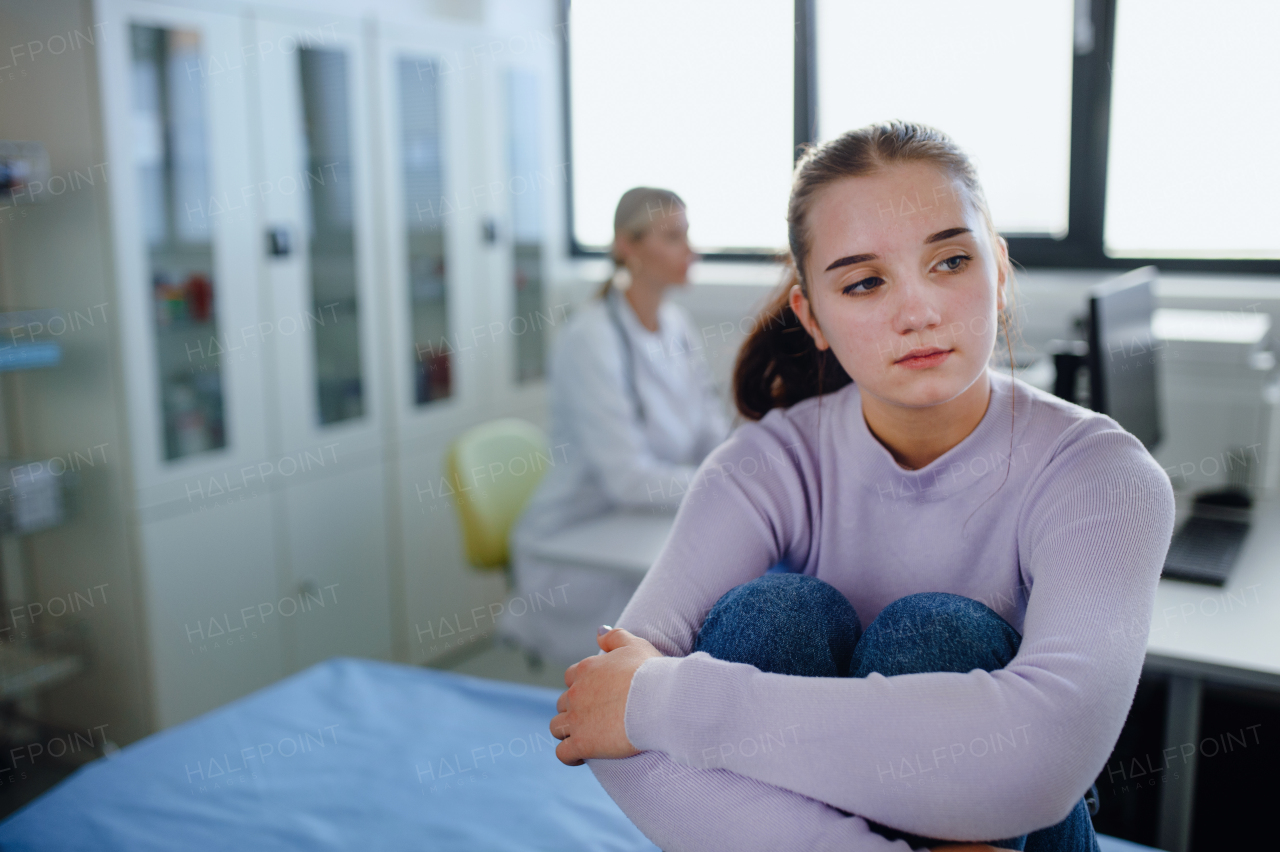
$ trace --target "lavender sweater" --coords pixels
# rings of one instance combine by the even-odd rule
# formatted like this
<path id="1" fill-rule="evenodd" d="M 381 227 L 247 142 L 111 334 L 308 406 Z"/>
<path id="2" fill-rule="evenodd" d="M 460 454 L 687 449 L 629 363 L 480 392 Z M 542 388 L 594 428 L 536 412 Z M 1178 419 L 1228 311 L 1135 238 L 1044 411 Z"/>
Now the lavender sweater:
<path id="1" fill-rule="evenodd" d="M 929 837 L 979 841 L 1019 835 L 1061 822 L 1100 772 L 1122 728 L 1141 670 L 1157 582 L 1174 524 L 1174 501 L 1169 478 L 1139 442 L 1107 416 L 1093 413 L 992 370 L 990 404 L 977 428 L 960 443 L 922 470 L 905 471 L 868 430 L 856 384 L 743 425 L 702 464 L 679 511 L 671 538 L 617 622 L 667 655 L 644 663 L 632 680 L 625 715 L 626 734 L 641 753 L 625 759 L 587 761 L 601 784 L 642 831 L 667 852 L 730 850 L 907 850 L 871 831 L 864 818 Z M 778 559 L 833 585 L 853 603 L 865 628 L 887 604 L 906 595 L 934 590 L 964 595 L 989 605 L 1023 635 L 1019 653 L 1002 671 L 811 679 L 775 674 L 689 652 L 705 615 L 725 591 L 759 576 Z"/>

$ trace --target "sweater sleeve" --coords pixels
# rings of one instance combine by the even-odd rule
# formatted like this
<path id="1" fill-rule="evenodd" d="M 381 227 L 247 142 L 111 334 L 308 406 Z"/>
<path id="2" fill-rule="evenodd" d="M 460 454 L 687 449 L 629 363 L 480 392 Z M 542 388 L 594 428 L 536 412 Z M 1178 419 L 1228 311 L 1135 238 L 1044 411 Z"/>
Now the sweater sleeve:
<path id="1" fill-rule="evenodd" d="M 670 541 L 616 624 L 650 641 L 666 654 L 687 655 L 707 610 L 727 589 L 760 575 L 799 540 L 793 523 L 761 513 L 741 489 L 715 487 L 719 480 L 747 475 L 749 487 L 766 487 L 774 493 L 778 506 L 802 507 L 806 503 L 798 480 L 790 475 L 764 478 L 763 471 L 782 465 L 797 446 L 784 446 L 753 424 L 746 424 L 702 465 L 676 518 Z M 803 795 L 702 762 L 701 766 L 680 763 L 662 751 L 650 750 L 622 760 L 593 759 L 586 761 L 603 787 L 647 837 L 667 852 L 808 852 L 813 849 L 846 852 L 908 852 L 906 841 L 891 841 L 870 829 L 865 820 Z M 712 516 L 723 517 L 733 532 L 721 541 L 698 532 Z M 689 572 L 680 566 L 706 565 L 707 571 Z M 789 733 L 780 730 L 776 739 L 786 743 Z M 757 500 L 775 502 L 759 494 Z"/>
<path id="2" fill-rule="evenodd" d="M 1168 478 L 1137 440 L 1105 418 L 1090 418 L 1067 430 L 1020 506 L 1018 549 L 1030 592 L 1019 653 L 1004 670 L 845 679 L 791 677 L 714 659 L 705 653 L 688 654 L 702 616 L 689 604 L 666 607 L 667 623 L 642 582 L 622 625 L 655 643 L 668 657 L 645 662 L 632 681 L 626 712 L 627 735 L 639 749 L 662 751 L 678 764 L 705 769 L 723 769 L 916 834 L 970 841 L 1017 836 L 1063 820 L 1101 769 L 1121 729 L 1140 673 L 1156 586 L 1173 527 L 1173 495 Z M 777 504 L 765 511 L 783 524 L 750 519 L 760 504 L 748 498 L 742 477 L 729 476 L 707 489 L 719 499 L 687 502 L 651 586 L 667 586 L 667 602 L 693 599 L 707 609 L 729 588 L 763 571 L 763 565 L 740 563 L 744 555 L 783 555 L 778 537 L 787 535 L 787 511 Z M 626 785 L 613 793 L 625 810 L 646 793 Z M 768 742 L 769 735 L 787 742 L 782 748 L 748 748 L 749 741 Z M 675 578 L 675 565 L 698 565 L 698 570 Z"/>
<path id="3" fill-rule="evenodd" d="M 891 841 L 870 829 L 865 820 L 804 795 L 724 769 L 714 760 L 679 762 L 661 750 L 649 750 L 621 760 L 593 759 L 586 761 L 603 787 L 644 834 L 667 852 L 826 852 L 909 852 L 906 841 Z M 618 620 L 616 625 L 646 639 L 667 655 L 688 655 L 706 612 L 727 589 L 758 576 L 794 545 L 795 526 L 780 518 L 766 519 L 742 490 L 718 488 L 715 483 L 756 469 L 743 460 L 766 458 L 766 464 L 779 463 L 787 450 L 759 431 L 757 424 L 746 424 L 705 461 L 694 478 L 689 495 L 678 512 L 669 542 Z M 782 506 L 804 506 L 799 481 L 790 475 L 749 480 L 751 486 L 770 484 Z M 717 535 L 704 535 L 712 518 L 720 518 Z M 627 708 L 637 699 L 634 680 Z M 693 564 L 707 570 L 683 570 Z M 778 731 L 784 743 L 789 733 Z"/>
<path id="4" fill-rule="evenodd" d="M 586 761 L 599 781 L 624 812 L 648 838 L 666 852 L 907 852 L 912 848 L 904 840 L 891 841 L 872 830 L 863 818 L 845 813 L 803 795 L 748 778 L 725 769 L 698 769 L 679 763 L 660 751 L 646 751 L 622 760 L 592 759 Z"/>
<path id="5" fill-rule="evenodd" d="M 651 449 L 636 414 L 625 376 L 620 340 L 612 326 L 585 324 L 558 342 L 555 365 L 556 381 L 574 424 L 579 443 L 578 447 L 600 479 L 603 488 L 615 505 L 620 507 L 675 509 L 696 469 L 694 465 L 671 463 L 658 458 Z"/>

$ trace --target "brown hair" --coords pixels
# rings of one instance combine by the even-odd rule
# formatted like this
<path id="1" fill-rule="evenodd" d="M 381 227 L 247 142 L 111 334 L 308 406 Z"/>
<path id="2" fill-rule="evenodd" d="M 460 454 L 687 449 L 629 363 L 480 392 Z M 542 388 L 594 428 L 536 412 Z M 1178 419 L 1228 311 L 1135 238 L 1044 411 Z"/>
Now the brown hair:
<path id="1" fill-rule="evenodd" d="M 685 207 L 683 200 L 672 190 L 641 186 L 630 189 L 622 195 L 616 208 L 614 221 L 615 241 L 622 235 L 639 240 L 650 228 L 654 219 L 669 214 Z M 612 275 L 597 292 L 598 299 L 605 297 L 613 285 Z M 615 248 L 611 246 L 610 253 L 616 272 L 622 265 Z"/>
<path id="2" fill-rule="evenodd" d="M 786 272 L 783 282 L 770 297 L 738 354 L 734 372 L 733 385 L 736 407 L 746 420 L 760 420 L 770 409 L 788 407 L 805 399 L 841 389 L 853 380 L 828 350 L 819 350 L 790 307 L 788 294 L 797 283 L 807 298 L 811 296 L 805 270 L 810 248 L 808 213 L 814 196 L 822 188 L 841 179 L 869 175 L 896 163 L 927 162 L 939 166 L 962 186 L 969 200 L 981 213 L 996 245 L 998 238 L 974 167 L 962 150 L 943 132 L 921 124 L 893 121 L 853 130 L 819 146 L 808 146 L 795 166 L 787 216 L 790 254 L 784 258 Z M 1010 333 L 1013 293 L 1012 269 L 1006 271 L 1010 294 L 999 320 L 1013 361 Z"/>

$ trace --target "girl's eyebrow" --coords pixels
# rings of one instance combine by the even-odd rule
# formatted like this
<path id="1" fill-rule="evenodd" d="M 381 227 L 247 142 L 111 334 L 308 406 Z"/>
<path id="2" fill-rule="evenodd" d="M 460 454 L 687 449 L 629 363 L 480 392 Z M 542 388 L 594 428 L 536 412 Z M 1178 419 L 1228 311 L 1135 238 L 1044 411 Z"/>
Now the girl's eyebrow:
<path id="1" fill-rule="evenodd" d="M 879 255 L 872 253 L 865 253 L 843 257 L 830 264 L 824 271 L 828 271 L 845 266 L 879 259 Z M 924 244 L 931 244 L 942 241 L 961 234 L 971 233 L 971 229 L 964 227 L 954 227 L 937 232 L 929 236 L 924 240 Z"/>
<path id="2" fill-rule="evenodd" d="M 872 253 L 867 253 L 848 256 L 838 259 L 828 266 L 825 271 L 830 271 L 837 268 L 845 266 L 879 259 L 879 255 Z"/>
<path id="3" fill-rule="evenodd" d="M 945 240 L 958 235 L 966 233 L 971 233 L 971 229 L 964 227 L 954 227 L 932 234 L 924 240 L 924 244 L 930 244 Z"/>

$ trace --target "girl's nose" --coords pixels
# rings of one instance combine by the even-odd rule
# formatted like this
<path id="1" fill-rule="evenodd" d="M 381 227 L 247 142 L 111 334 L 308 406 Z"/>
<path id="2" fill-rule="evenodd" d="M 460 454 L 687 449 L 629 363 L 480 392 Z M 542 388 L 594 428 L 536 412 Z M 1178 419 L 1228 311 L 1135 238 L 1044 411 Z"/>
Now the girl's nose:
<path id="1" fill-rule="evenodd" d="M 930 297 L 928 283 L 923 281 L 909 280 L 903 282 L 899 289 L 901 301 L 896 314 L 896 323 L 900 332 L 920 331 L 938 324 L 941 320 L 941 315 Z"/>

